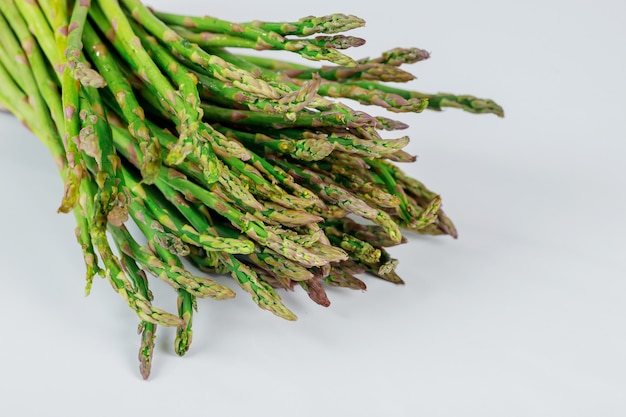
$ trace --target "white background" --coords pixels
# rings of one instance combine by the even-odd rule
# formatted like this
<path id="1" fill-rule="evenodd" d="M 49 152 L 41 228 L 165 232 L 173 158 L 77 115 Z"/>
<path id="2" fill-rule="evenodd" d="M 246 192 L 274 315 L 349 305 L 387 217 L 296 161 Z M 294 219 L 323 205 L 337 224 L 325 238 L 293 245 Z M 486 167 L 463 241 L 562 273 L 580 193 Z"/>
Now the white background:
<path id="1" fill-rule="evenodd" d="M 625 190 L 626 116 L 626 3 L 617 0 L 504 2 L 483 0 L 310 2 L 237 0 L 222 2 L 152 0 L 149 4 L 159 8 L 195 14 L 210 14 L 235 21 L 292 19 L 335 12 L 355 14 L 367 20 L 367 26 L 352 33 L 368 39 L 368 44 L 349 53 L 354 57 L 374 56 L 395 46 L 417 46 L 432 51 L 431 60 L 407 68 L 419 77 L 407 87 L 426 92 L 445 91 L 493 98 L 506 108 L 506 118 L 473 115 L 454 110 L 402 116 L 411 126 L 409 151 L 420 156 L 417 163 L 403 167 L 442 195 L 445 209 L 459 228 L 460 238 L 416 238 L 392 251 L 407 285 L 397 286 L 367 277 L 368 291 L 331 290 L 328 310 L 313 304 L 301 290 L 283 296 L 300 320 L 287 323 L 257 308 L 241 290 L 235 300 L 220 302 L 201 301 L 194 322 L 194 343 L 187 357 L 177 358 L 172 350 L 173 332 L 159 328 L 152 378 L 144 383 L 137 370 L 137 319 L 104 280 L 95 281 L 91 297 L 83 298 L 83 263 L 73 236 L 74 218 L 56 213 L 62 186 L 45 148 L 12 117 L 0 114 L 0 315 L 3 325 L 0 347 L 0 414 L 7 416 L 213 415 L 298 416 L 568 416 L 626 416 L 626 195 Z M 159 307 L 174 310 L 174 294 L 153 279 Z"/>

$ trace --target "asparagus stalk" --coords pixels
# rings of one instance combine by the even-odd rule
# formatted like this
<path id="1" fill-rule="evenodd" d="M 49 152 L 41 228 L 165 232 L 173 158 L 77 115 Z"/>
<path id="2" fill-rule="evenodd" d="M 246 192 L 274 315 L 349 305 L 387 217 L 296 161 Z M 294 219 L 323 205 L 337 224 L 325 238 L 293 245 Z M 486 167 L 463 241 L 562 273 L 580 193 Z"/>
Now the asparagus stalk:
<path id="1" fill-rule="evenodd" d="M 256 20 L 247 24 L 247 26 L 254 26 L 262 30 L 273 32 L 283 36 L 291 35 L 300 36 L 308 36 L 319 33 L 328 34 L 332 34 L 346 31 L 358 28 L 365 25 L 365 21 L 357 16 L 337 13 L 318 17 L 314 16 L 309 16 L 301 18 L 296 22 L 265 22 Z"/>
<path id="2" fill-rule="evenodd" d="M 140 373 L 144 380 L 148 379 L 151 371 L 156 334 L 157 324 L 148 321 L 141 320 L 138 328 L 138 332 L 141 336 L 141 342 L 138 355 Z M 124 244 L 116 239 L 115 242 L 118 249 L 122 255 L 121 261 L 124 269 L 133 283 L 138 293 L 147 299 L 152 300 L 152 295 L 149 289 L 147 277 L 144 271 L 139 268 L 135 262 L 134 258 L 124 253 L 120 247 Z"/>
<path id="3" fill-rule="evenodd" d="M 429 52 L 415 48 L 394 48 L 377 57 L 354 60 L 339 50 L 361 45 L 365 40 L 339 33 L 365 24 L 361 18 L 342 14 L 304 18 L 294 22 L 230 22 L 211 17 L 183 16 L 151 10 L 138 0 L 80 0 L 0 1 L 0 105 L 15 114 L 51 150 L 65 187 L 60 211 L 75 213 L 77 238 L 87 267 L 87 294 L 97 273 L 103 275 L 140 319 L 140 374 L 148 379 L 153 361 L 156 325 L 176 326 L 175 353 L 185 355 L 193 339 L 192 321 L 198 298 L 229 299 L 235 292 L 213 279 L 215 274 L 228 274 L 262 308 L 290 321 L 296 319 L 274 288 L 292 290 L 299 285 L 317 305 L 330 306 L 326 285 L 365 290 L 367 285 L 356 275 L 367 273 L 395 283 L 404 283 L 395 271 L 398 262 L 385 248 L 406 242 L 400 228 L 424 234 L 458 235 L 454 225 L 441 209 L 441 197 L 402 171 L 394 162 L 412 162 L 416 158 L 408 152 L 409 137 L 383 138 L 382 132 L 408 128 L 403 122 L 354 110 L 337 99 L 347 98 L 395 112 L 415 112 L 455 107 L 474 113 L 505 114 L 494 101 L 463 95 L 419 93 L 384 83 L 413 81 L 414 75 L 399 67 L 429 58 Z M 175 315 L 153 306 L 147 272 L 171 285 L 178 299 Z M 261 56 L 236 55 L 223 48 L 291 51 L 311 61 L 326 60 L 332 63 L 318 68 Z M 197 276 L 185 267 L 184 258 L 209 276 Z M 127 225 L 129 217 L 138 229 L 135 236 Z"/>
<path id="4" fill-rule="evenodd" d="M 259 28 L 252 24 L 237 24 L 223 20 L 208 16 L 202 17 L 195 17 L 183 16 L 167 13 L 157 12 L 155 15 L 165 23 L 203 31 L 227 34 L 253 40 L 256 42 L 255 49 L 274 49 L 285 50 L 296 53 L 305 58 L 316 61 L 323 60 L 329 61 L 341 65 L 349 65 L 354 63 L 353 59 L 341 53 L 334 49 L 323 48 L 316 45 L 305 40 L 288 40 L 278 33 Z M 128 3 L 136 3 L 136 0 L 122 0 Z"/>
<path id="5" fill-rule="evenodd" d="M 116 100 L 128 125 L 128 131 L 139 144 L 141 150 L 140 154 L 142 159 L 140 167 L 143 179 L 147 183 L 153 183 L 161 165 L 160 144 L 146 123 L 144 110 L 138 102 L 130 84 L 126 78 L 109 50 L 90 23 L 87 23 L 84 30 L 83 38 L 85 45 L 85 51 L 107 83 L 113 96 Z"/>

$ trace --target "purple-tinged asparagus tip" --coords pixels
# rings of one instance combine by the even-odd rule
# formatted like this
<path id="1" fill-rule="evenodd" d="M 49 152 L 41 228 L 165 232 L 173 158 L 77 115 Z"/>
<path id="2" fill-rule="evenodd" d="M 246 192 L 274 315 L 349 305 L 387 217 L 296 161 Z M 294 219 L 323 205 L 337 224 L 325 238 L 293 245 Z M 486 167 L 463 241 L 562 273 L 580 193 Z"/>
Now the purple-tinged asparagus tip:
<path id="1" fill-rule="evenodd" d="M 402 130 L 406 129 L 410 126 L 403 122 L 384 117 L 377 117 L 376 119 L 377 123 L 377 127 L 386 130 L 390 131 L 395 130 Z"/>
<path id="2" fill-rule="evenodd" d="M 316 303 L 324 307 L 329 307 L 331 303 L 323 287 L 320 279 L 316 277 L 306 281 L 302 281 L 301 285 L 305 290 L 311 299 Z"/>

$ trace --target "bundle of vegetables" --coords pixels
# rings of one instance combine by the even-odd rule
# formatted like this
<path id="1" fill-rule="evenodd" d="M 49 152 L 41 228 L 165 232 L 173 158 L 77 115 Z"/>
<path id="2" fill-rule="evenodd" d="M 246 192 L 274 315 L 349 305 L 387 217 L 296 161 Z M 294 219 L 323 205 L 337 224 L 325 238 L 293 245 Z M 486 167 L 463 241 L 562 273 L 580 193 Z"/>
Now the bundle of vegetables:
<path id="1" fill-rule="evenodd" d="M 383 138 L 383 132 L 407 128 L 406 124 L 352 109 L 341 98 L 384 108 L 392 112 L 417 112 L 455 107 L 474 113 L 504 114 L 493 101 L 469 96 L 418 93 L 387 85 L 415 78 L 399 66 L 426 59 L 430 54 L 417 48 L 395 48 L 376 58 L 353 59 L 341 50 L 363 44 L 362 39 L 340 33 L 364 25 L 363 19 L 343 14 L 303 18 L 294 22 L 261 22 L 234 23 L 211 17 L 183 16 L 153 11 L 137 0 L 1 0 L 0 5 L 0 102 L 20 119 L 50 149 L 65 185 L 59 212 L 74 214 L 77 224 L 76 235 L 85 256 L 88 294 L 96 274 L 105 277 L 140 319 L 140 372 L 145 379 L 149 375 L 157 325 L 178 327 L 174 351 L 183 356 L 192 341 L 192 320 L 197 298 L 229 299 L 236 293 L 211 278 L 211 274 L 228 274 L 262 308 L 290 321 L 297 318 L 282 302 L 276 290 L 301 287 L 317 304 L 329 306 L 325 285 L 366 289 L 358 275 L 365 272 L 394 283 L 403 283 L 395 271 L 397 263 L 385 248 L 404 242 L 401 228 L 423 234 L 457 236 L 453 224 L 442 211 L 439 196 L 400 170 L 396 163 L 415 161 L 404 149 L 409 137 Z M 147 274 L 167 282 L 176 292 L 179 307 L 176 314 L 154 307 Z M 308 60 L 328 62 L 321 66 L 297 64 L 256 54 L 240 55 L 241 49 L 290 51 Z M 184 266 L 189 263 L 206 273 L 199 276 Z M 130 218 L 136 225 L 135 230 L 126 227 Z"/>

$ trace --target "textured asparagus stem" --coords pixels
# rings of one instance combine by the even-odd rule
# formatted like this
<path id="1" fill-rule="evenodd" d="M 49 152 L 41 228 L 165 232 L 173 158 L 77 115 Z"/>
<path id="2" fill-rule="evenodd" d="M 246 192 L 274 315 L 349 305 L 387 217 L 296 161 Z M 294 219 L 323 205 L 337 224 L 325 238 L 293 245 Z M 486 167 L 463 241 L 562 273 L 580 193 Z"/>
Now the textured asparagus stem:
<path id="1" fill-rule="evenodd" d="M 409 77 L 397 78 L 399 73 L 390 69 L 403 63 L 412 63 L 424 59 L 426 54 L 423 50 L 415 49 L 395 49 L 388 52 L 377 60 L 364 62 L 362 66 L 350 67 L 346 69 L 338 67 L 328 69 L 322 68 L 318 69 L 279 61 L 261 57 L 242 56 L 242 58 L 261 67 L 279 70 L 288 76 L 307 79 L 317 74 L 326 80 L 334 81 L 346 77 L 340 85 L 323 82 L 319 90 L 320 94 L 332 97 L 342 97 L 355 99 L 364 104 L 373 104 L 380 105 L 386 101 L 389 106 L 382 105 L 393 111 L 420 111 L 426 108 L 439 111 L 446 107 L 455 107 L 471 113 L 492 113 L 503 118 L 504 112 L 501 106 L 489 99 L 478 98 L 470 95 L 456 95 L 445 93 L 428 94 L 399 88 L 383 84 L 378 81 L 410 81 Z M 401 103 L 405 99 L 407 104 L 397 105 L 391 105 L 395 102 Z"/>
<path id="2" fill-rule="evenodd" d="M 196 44 L 204 48 L 240 48 L 257 49 L 259 45 L 256 40 L 248 39 L 221 33 L 214 33 L 206 31 L 192 31 L 183 27 L 178 26 L 174 26 L 173 30 L 187 40 Z M 334 36 L 319 36 L 315 38 L 307 39 L 307 42 L 320 48 L 337 49 L 345 49 L 363 45 L 366 41 L 360 38 L 342 35 Z M 278 49 L 264 44 L 261 46 L 265 49 Z M 287 49 L 290 46 L 286 45 Z M 286 43 L 291 42 L 287 40 Z"/>
<path id="3" fill-rule="evenodd" d="M 98 91 L 92 87 L 83 87 L 80 99 L 80 117 L 82 124 L 77 144 L 78 149 L 86 155 L 94 158 L 97 165 L 97 172 L 93 172 L 99 189 L 97 197 L 107 217 L 107 221 L 117 226 L 123 224 L 128 217 L 128 207 L 129 193 L 126 188 L 120 160 L 113 145 L 112 137 L 106 114 Z"/>
<path id="4" fill-rule="evenodd" d="M 90 0 L 79 0 L 74 2 L 74 7 L 67 30 L 67 36 L 66 49 L 60 52 L 65 55 L 66 63 L 75 79 L 79 81 L 84 85 L 99 88 L 104 87 L 106 83 L 102 76 L 88 66 L 84 60 L 82 52 L 83 48 L 82 37 L 86 21 L 90 6 Z"/>
<path id="5" fill-rule="evenodd" d="M 64 118 L 61 104 L 60 95 L 56 87 L 56 78 L 51 77 L 50 73 L 47 69 L 48 64 L 42 50 L 34 37 L 29 30 L 27 23 L 23 18 L 13 1 L 7 1 L 5 2 L 0 2 L 0 11 L 10 25 L 22 48 L 27 57 L 30 69 L 43 98 L 59 131 L 64 130 Z M 28 77 L 29 72 L 25 72 L 21 75 Z M 7 43 L 10 39 L 7 33 Z M 63 157 L 65 160 L 64 154 L 60 153 Z"/>
<path id="6" fill-rule="evenodd" d="M 142 320 L 166 326 L 177 326 L 182 325 L 181 319 L 167 312 L 152 306 L 148 298 L 135 290 L 124 273 L 119 260 L 112 252 L 108 242 L 104 228 L 99 225 L 95 225 L 91 230 L 91 235 L 94 246 L 98 250 L 104 266 L 105 274 L 112 286 L 136 313 Z M 109 229 L 114 232 L 122 229 L 111 225 Z M 86 180 L 84 188 L 91 186 Z"/>
<path id="7" fill-rule="evenodd" d="M 200 48 L 187 42 L 179 35 L 161 21 L 145 6 L 139 0 L 121 0 L 134 19 L 159 40 L 170 47 L 172 52 L 177 53 L 205 69 L 209 75 L 223 81 L 229 81 L 242 90 L 268 98 L 279 98 L 280 94 L 267 83 L 241 69 L 229 64 L 217 57 L 209 54 Z"/>
<path id="8" fill-rule="evenodd" d="M 262 30 L 273 32 L 283 36 L 291 35 L 300 36 L 308 36 L 319 33 L 328 34 L 332 34 L 346 31 L 358 28 L 364 26 L 365 21 L 357 16 L 341 14 L 337 13 L 318 17 L 314 16 L 309 16 L 301 18 L 295 22 L 265 22 L 256 20 L 243 25 L 256 27 Z"/>
<path id="9" fill-rule="evenodd" d="M 30 130 L 37 135 L 39 135 L 40 131 L 38 124 L 34 123 L 34 112 L 28 103 L 28 96 L 22 92 L 13 80 L 10 74 L 6 69 L 3 62 L 0 60 L 0 80 L 4 88 L 0 90 L 0 100 L 12 113 L 16 114 L 19 120 Z"/>
<path id="10" fill-rule="evenodd" d="M 62 137 L 67 161 L 67 169 L 64 193 L 59 211 L 66 213 L 70 211 L 78 204 L 79 190 L 83 178 L 87 175 L 81 152 L 78 148 L 79 137 L 81 126 L 79 115 L 79 95 L 80 85 L 75 79 L 64 53 L 68 45 L 69 28 L 65 25 L 66 21 L 65 11 L 61 9 L 62 4 L 57 4 L 55 10 L 57 21 L 63 23 L 54 33 L 54 37 L 41 10 L 33 4 L 20 6 L 23 14 L 26 10 L 31 19 L 30 24 L 35 26 L 35 34 L 39 43 L 55 39 L 57 48 L 52 49 L 44 43 L 44 51 L 48 51 L 49 60 L 56 64 L 61 78 L 61 97 L 64 119 L 64 128 Z M 52 50 L 59 51 L 54 55 Z M 23 5 L 19 1 L 17 5 Z"/>
<path id="11" fill-rule="evenodd" d="M 336 98 L 346 98 L 355 100 L 361 104 L 368 105 L 374 105 L 385 108 L 389 111 L 399 113 L 409 112 L 420 113 L 428 106 L 428 100 L 416 97 L 407 99 L 397 94 L 390 93 L 380 90 L 370 89 L 368 90 L 356 85 L 349 85 L 344 83 L 330 82 L 324 82 L 320 84 L 319 93 L 325 96 Z"/>
<path id="12" fill-rule="evenodd" d="M 252 95 L 227 83 L 212 78 L 200 73 L 195 73 L 199 80 L 201 86 L 200 93 L 203 99 L 228 107 L 237 108 L 244 106 L 249 110 L 259 112 L 278 113 L 285 114 L 292 119 L 297 111 L 302 110 L 313 102 L 316 97 L 320 82 L 319 77 L 313 78 L 307 82 L 302 84 L 300 89 L 287 93 L 277 100 L 268 99 Z"/>
<path id="13" fill-rule="evenodd" d="M 216 157 L 212 147 L 203 144 L 209 142 L 228 142 L 223 138 L 219 137 L 210 125 L 202 123 L 202 110 L 200 106 L 200 99 L 197 85 L 198 79 L 193 73 L 182 66 L 163 48 L 158 43 L 156 38 L 148 36 L 141 28 L 131 22 L 131 26 L 140 37 L 144 46 L 164 72 L 178 85 L 179 91 L 188 106 L 187 116 L 190 120 L 179 140 L 170 150 L 165 162 L 171 165 L 180 164 L 188 155 L 193 153 L 199 165 L 204 171 L 208 181 L 214 181 L 218 170 Z M 233 153 L 239 153 L 244 160 L 247 156 L 244 149 L 233 149 Z"/>
<path id="14" fill-rule="evenodd" d="M 323 79 L 318 91 L 321 95 L 336 98 L 349 98 L 357 101 L 362 104 L 380 106 L 394 112 L 422 112 L 428 105 L 428 100 L 424 98 L 413 97 L 407 98 L 397 94 L 380 90 L 373 87 L 365 88 L 352 84 L 346 84 L 345 81 L 355 81 L 362 80 L 407 82 L 414 78 L 411 74 L 401 71 L 392 65 L 378 64 L 364 64 L 353 67 L 328 67 L 314 68 L 263 57 L 238 55 L 242 59 L 260 67 L 274 70 L 288 77 L 307 79 L 314 77 L 319 77 Z"/>
<path id="15" fill-rule="evenodd" d="M 267 70 L 251 63 L 237 55 L 230 53 L 223 49 L 219 48 L 214 48 L 209 51 L 214 54 L 235 65 L 252 73 L 258 74 L 264 79 L 275 83 L 279 83 L 281 87 L 287 91 L 296 91 L 299 87 L 294 81 L 283 75 L 273 71 Z M 339 118 L 348 120 L 357 119 L 364 116 L 362 112 L 356 112 L 342 103 L 333 101 L 319 95 L 312 102 L 310 107 L 321 111 L 332 112 L 338 115 Z"/>
<path id="16" fill-rule="evenodd" d="M 188 41 L 196 44 L 204 49 L 209 48 L 240 48 L 255 49 L 257 44 L 255 40 L 243 38 L 221 33 L 214 33 L 206 31 L 193 31 L 181 26 L 172 25 L 171 27 L 175 32 Z"/>
<path id="17" fill-rule="evenodd" d="M 262 150 L 266 147 L 277 153 L 286 154 L 294 158 L 309 161 L 321 160 L 328 156 L 335 148 L 332 142 L 322 139 L 297 139 L 293 140 L 285 139 L 275 139 L 261 133 L 251 133 L 239 131 L 225 127 L 220 126 L 216 128 L 225 134 L 234 136 L 248 147 Z"/>
<path id="18" fill-rule="evenodd" d="M 157 325 L 151 322 L 141 320 L 138 328 L 138 332 L 141 336 L 141 342 L 138 355 L 140 373 L 145 381 L 150 375 L 155 343 Z M 123 240 L 115 239 L 116 246 L 121 254 L 121 261 L 124 269 L 133 283 L 138 293 L 147 299 L 152 300 L 152 295 L 148 286 L 148 281 L 145 272 L 138 267 L 134 259 L 122 251 Z"/>
<path id="19" fill-rule="evenodd" d="M 346 81 L 350 80 L 354 81 L 361 80 L 389 82 L 407 82 L 415 79 L 414 75 L 395 66 L 384 63 L 366 63 L 350 66 L 324 66 L 317 68 L 296 64 L 292 64 L 264 57 L 254 56 L 240 56 L 254 64 L 268 69 L 275 70 L 291 78 L 309 79 L 317 75 L 325 80 L 332 81 Z"/>
<path id="20" fill-rule="evenodd" d="M 406 99 L 406 100 L 417 99 L 427 100 L 429 110 L 441 111 L 446 107 L 451 107 L 458 108 L 471 113 L 484 114 L 489 113 L 494 114 L 500 117 L 504 117 L 504 111 L 500 105 L 489 99 L 480 98 L 469 95 L 456 95 L 445 93 L 428 94 L 414 91 L 410 91 L 370 81 L 357 81 L 346 83 L 349 85 L 354 85 L 369 90 L 376 90 L 397 95 Z"/>
<path id="21" fill-rule="evenodd" d="M 205 140 L 203 136 L 203 125 L 200 120 L 201 116 L 194 108 L 193 103 L 189 103 L 178 94 L 142 45 L 140 38 L 134 33 L 122 10 L 116 2 L 100 2 L 101 10 L 95 7 L 91 9 L 91 15 L 101 29 L 109 33 L 113 30 L 115 36 L 111 35 L 113 44 L 120 53 L 126 55 L 126 60 L 149 88 L 154 92 L 158 100 L 176 123 L 180 136 L 178 147 L 173 148 L 168 156 L 168 163 L 172 164 L 181 163 L 190 152 L 198 152 L 207 179 L 216 180 L 215 165 L 215 156 L 210 147 L 198 145 Z M 116 26 L 114 29 L 109 21 L 116 21 Z"/>
<path id="22" fill-rule="evenodd" d="M 172 248 L 165 248 L 157 242 L 159 234 L 150 228 L 155 223 L 146 224 L 141 219 L 146 217 L 151 220 L 145 211 L 138 210 L 133 212 L 133 218 L 137 220 L 137 224 L 141 230 L 149 239 L 150 247 L 140 246 L 124 227 L 119 228 L 111 226 L 111 232 L 122 244 L 121 248 L 124 253 L 136 260 L 136 262 L 153 275 L 161 279 L 177 290 L 182 290 L 200 298 L 211 298 L 219 300 L 232 298 L 235 294 L 228 288 L 223 286 L 208 278 L 194 276 L 185 269 L 175 254 L 171 253 Z"/>
<path id="23" fill-rule="evenodd" d="M 128 130 L 138 143 L 141 149 L 141 171 L 143 179 L 146 183 L 153 183 L 158 172 L 161 162 L 160 148 L 159 144 L 146 123 L 144 110 L 139 104 L 129 83 L 119 67 L 115 59 L 111 56 L 110 52 L 91 25 L 87 23 L 85 27 L 83 37 L 88 55 L 104 78 L 117 102 L 128 125 Z"/>
<path id="24" fill-rule="evenodd" d="M 316 61 L 323 60 L 329 61 L 341 65 L 349 65 L 354 63 L 353 59 L 341 53 L 334 49 L 322 48 L 305 40 L 300 40 L 294 41 L 286 39 L 277 33 L 258 28 L 251 24 L 237 24 L 223 20 L 207 16 L 203 17 L 193 17 L 157 12 L 156 16 L 164 22 L 169 24 L 181 26 L 196 30 L 218 33 L 222 33 L 254 40 L 256 49 L 272 49 L 285 50 L 296 53 L 307 59 Z M 128 3 L 135 3 L 135 0 L 122 0 Z"/>
<path id="25" fill-rule="evenodd" d="M 61 49 L 56 45 L 55 37 L 52 30 L 49 25 L 38 3 L 34 1 L 24 1 L 6 0 L 2 2 L 5 3 L 6 10 L 11 9 L 16 6 L 23 18 L 28 24 L 29 28 L 49 60 L 53 65 L 60 63 L 60 53 Z M 64 10 L 63 13 L 56 12 L 61 17 L 67 13 Z M 59 72 L 60 68 L 54 68 Z M 59 33 L 57 29 L 54 33 Z M 10 22 L 12 20 L 7 16 Z M 11 13 L 12 17 L 15 14 Z M 66 30 L 64 35 L 67 35 Z"/>
<path id="26" fill-rule="evenodd" d="M 7 73 L 25 94 L 28 98 L 29 104 L 33 106 L 36 122 L 42 128 L 38 128 L 49 136 L 44 142 L 51 143 L 58 142 L 59 137 L 56 134 L 54 123 L 42 95 L 37 87 L 37 82 L 31 68 L 31 63 L 26 53 L 13 35 L 10 26 L 1 13 L 0 15 L 0 34 L 2 34 L 4 48 L 0 48 L 0 61 L 4 66 Z M 61 155 L 63 153 L 57 150 L 57 154 Z M 59 166 L 58 160 L 56 165 Z"/>
<path id="27" fill-rule="evenodd" d="M 333 111 L 320 112 L 306 112 L 299 114 L 297 118 L 293 119 L 281 114 L 263 113 L 241 110 L 234 110 L 203 103 L 202 105 L 205 115 L 205 120 L 227 124 L 230 123 L 236 123 L 245 126 L 269 126 L 278 129 L 289 127 L 313 127 L 335 126 L 348 127 L 371 126 L 377 124 L 374 118 L 362 112 L 356 112 L 350 115 L 345 114 Z"/>

